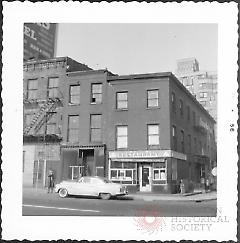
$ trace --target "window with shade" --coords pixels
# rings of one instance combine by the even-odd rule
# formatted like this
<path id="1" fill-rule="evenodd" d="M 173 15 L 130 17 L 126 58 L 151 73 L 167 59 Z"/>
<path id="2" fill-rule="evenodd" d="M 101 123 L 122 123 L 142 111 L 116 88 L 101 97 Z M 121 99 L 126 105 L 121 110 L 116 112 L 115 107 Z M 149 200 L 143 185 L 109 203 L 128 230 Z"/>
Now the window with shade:
<path id="1" fill-rule="evenodd" d="M 159 105 L 159 94 L 158 90 L 148 90 L 147 93 L 147 107 L 149 108 L 158 107 Z"/>
<path id="2" fill-rule="evenodd" d="M 179 108 L 181 117 L 183 117 L 184 113 L 183 101 L 180 99 L 179 104 Z"/>
<path id="3" fill-rule="evenodd" d="M 185 151 L 184 137 L 184 132 L 185 131 L 181 130 L 181 152 L 184 153 Z"/>
<path id="4" fill-rule="evenodd" d="M 68 141 L 71 142 L 79 142 L 79 115 L 69 115 L 68 120 Z"/>
<path id="5" fill-rule="evenodd" d="M 90 128 L 91 126 L 90 133 L 90 138 L 91 142 L 101 142 L 102 140 L 102 134 L 101 130 L 102 132 L 101 125 L 102 115 L 100 114 L 93 114 L 91 115 L 90 116 Z"/>
<path id="6" fill-rule="evenodd" d="M 38 80 L 36 79 L 30 79 L 28 80 L 27 89 L 27 98 L 30 99 L 37 99 L 38 97 Z"/>
<path id="7" fill-rule="evenodd" d="M 49 119 L 47 122 L 46 129 L 46 134 L 56 134 L 57 132 L 56 127 L 57 129 L 57 113 L 55 112 L 53 112 L 49 114 L 48 113 Z"/>
<path id="8" fill-rule="evenodd" d="M 95 83 L 97 84 L 92 84 L 91 87 L 91 103 L 96 104 L 98 104 L 102 103 L 102 83 Z"/>
<path id="9" fill-rule="evenodd" d="M 70 85 L 69 96 L 69 103 L 73 105 L 79 105 L 80 103 L 80 86 L 79 84 L 77 85 Z"/>
<path id="10" fill-rule="evenodd" d="M 147 130 L 148 128 L 148 146 L 152 146 L 159 145 L 159 125 L 157 124 L 155 125 L 148 125 Z"/>
<path id="11" fill-rule="evenodd" d="M 128 92 L 117 92 L 116 95 L 116 108 L 119 110 L 128 109 Z"/>
<path id="12" fill-rule="evenodd" d="M 128 127 L 126 126 L 117 126 L 117 132 L 116 130 L 117 139 L 116 144 L 117 142 L 117 149 L 124 149 L 128 147 Z"/>
<path id="13" fill-rule="evenodd" d="M 172 132 L 173 146 L 173 150 L 177 151 L 177 133 L 176 126 L 173 125 L 172 128 Z"/>
<path id="14" fill-rule="evenodd" d="M 57 77 L 49 77 L 48 82 L 48 98 L 54 98 L 58 97 L 59 78 Z"/>
<path id="15" fill-rule="evenodd" d="M 176 93 L 172 92 L 171 97 L 172 108 L 172 112 L 175 113 L 176 111 L 176 99 L 175 94 Z"/>

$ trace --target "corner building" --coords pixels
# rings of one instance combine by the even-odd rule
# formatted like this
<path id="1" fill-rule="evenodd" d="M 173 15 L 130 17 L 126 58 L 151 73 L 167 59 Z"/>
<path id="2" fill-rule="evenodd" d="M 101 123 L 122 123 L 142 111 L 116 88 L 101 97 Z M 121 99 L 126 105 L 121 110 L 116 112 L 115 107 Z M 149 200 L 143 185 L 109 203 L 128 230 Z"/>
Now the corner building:
<path id="1" fill-rule="evenodd" d="M 216 160 L 216 148 L 214 137 L 214 120 L 172 73 L 158 73 L 117 76 L 106 70 L 93 70 L 68 58 L 57 58 L 52 60 L 30 62 L 24 63 L 24 90 L 26 94 L 24 101 L 24 160 L 23 172 L 24 184 L 44 186 L 48 169 L 53 169 L 58 181 L 65 180 L 74 180 L 84 175 L 95 176 L 104 176 L 115 182 L 127 185 L 129 191 L 143 191 L 165 193 L 176 193 L 177 184 L 180 179 L 192 180 L 196 187 L 200 185 L 201 181 L 209 175 L 212 165 Z"/>
<path id="2" fill-rule="evenodd" d="M 145 74 L 108 77 L 108 115 L 107 119 L 108 125 L 108 137 L 107 141 L 108 157 L 108 175 L 111 180 L 128 185 L 129 191 L 141 191 L 171 193 L 175 193 L 177 189 L 177 185 L 180 179 L 185 179 L 194 183 L 196 187 L 200 186 L 202 180 L 209 176 L 211 165 L 216 159 L 216 147 L 214 141 L 214 120 L 209 114 L 196 100 L 178 80 L 172 73 L 154 73 L 150 74 Z"/>

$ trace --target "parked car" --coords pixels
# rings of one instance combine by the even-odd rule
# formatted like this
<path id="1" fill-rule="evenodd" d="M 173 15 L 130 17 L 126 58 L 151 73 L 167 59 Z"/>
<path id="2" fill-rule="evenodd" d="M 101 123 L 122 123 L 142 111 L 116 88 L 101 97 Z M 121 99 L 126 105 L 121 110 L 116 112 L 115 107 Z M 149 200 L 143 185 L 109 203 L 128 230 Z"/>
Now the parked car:
<path id="1" fill-rule="evenodd" d="M 61 198 L 67 197 L 69 195 L 77 195 L 94 196 L 99 197 L 102 199 L 107 200 L 111 198 L 113 196 L 123 196 L 127 194 L 128 192 L 126 186 L 124 186 L 120 184 L 114 183 L 106 178 L 102 177 L 96 177 L 84 176 L 86 177 L 82 177 L 78 180 L 74 181 L 63 181 L 55 186 L 55 192 L 58 193 Z"/>

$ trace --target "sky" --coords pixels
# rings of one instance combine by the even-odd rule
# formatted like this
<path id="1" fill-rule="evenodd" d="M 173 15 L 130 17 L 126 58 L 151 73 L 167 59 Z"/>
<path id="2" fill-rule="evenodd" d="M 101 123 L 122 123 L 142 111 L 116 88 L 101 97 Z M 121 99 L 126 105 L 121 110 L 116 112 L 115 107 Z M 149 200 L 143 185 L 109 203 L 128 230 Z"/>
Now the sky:
<path id="1" fill-rule="evenodd" d="M 217 71 L 217 47 L 218 39 L 217 24 L 129 24 L 82 24 L 77 23 L 67 24 L 61 23 L 58 27 L 56 56 L 68 56 L 79 62 L 84 63 L 94 69 L 101 69 L 106 68 L 113 73 L 121 75 L 127 74 L 176 71 L 176 61 L 183 58 L 194 57 L 199 61 L 200 70 Z"/>

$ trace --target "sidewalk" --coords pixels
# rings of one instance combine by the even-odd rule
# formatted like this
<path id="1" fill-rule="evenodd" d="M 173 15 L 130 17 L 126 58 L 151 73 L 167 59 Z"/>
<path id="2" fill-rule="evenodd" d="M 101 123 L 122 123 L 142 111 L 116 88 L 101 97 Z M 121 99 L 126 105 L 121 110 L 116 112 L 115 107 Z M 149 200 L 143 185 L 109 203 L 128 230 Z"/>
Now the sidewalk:
<path id="1" fill-rule="evenodd" d="M 203 201 L 216 200 L 217 198 L 217 192 L 215 191 L 205 193 L 205 192 L 198 191 L 198 192 L 182 194 L 160 194 L 148 193 L 140 192 L 134 193 L 130 193 L 125 197 L 133 198 L 134 200 L 155 201 L 194 201 L 199 202 Z M 23 190 L 23 195 L 30 195 L 33 197 L 37 197 L 46 195 L 56 195 L 55 193 L 51 194 L 47 194 L 47 189 L 40 188 L 24 187 Z"/>
<path id="2" fill-rule="evenodd" d="M 206 192 L 208 193 L 203 192 L 199 192 L 182 194 L 162 194 L 144 193 L 140 193 L 140 192 L 133 194 L 129 194 L 130 197 L 134 197 L 132 198 L 138 200 L 153 201 L 165 201 L 163 200 L 170 201 L 192 201 L 199 202 L 203 201 L 216 200 L 217 198 L 217 192 L 215 191 L 211 191 L 213 192 Z"/>

